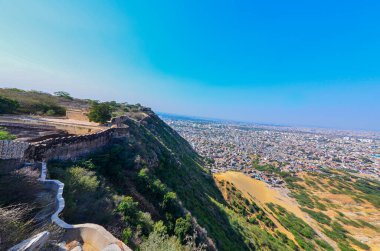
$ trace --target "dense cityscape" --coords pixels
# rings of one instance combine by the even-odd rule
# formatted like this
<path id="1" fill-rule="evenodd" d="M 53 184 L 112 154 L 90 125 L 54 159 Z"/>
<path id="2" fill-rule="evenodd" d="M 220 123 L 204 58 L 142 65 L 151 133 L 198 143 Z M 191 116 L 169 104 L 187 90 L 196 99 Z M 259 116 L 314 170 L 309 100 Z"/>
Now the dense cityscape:
<path id="1" fill-rule="evenodd" d="M 219 172 L 229 170 L 246 170 L 252 166 L 252 160 L 258 160 L 262 165 L 269 164 L 280 167 L 282 171 L 298 172 L 305 170 L 317 170 L 321 168 L 329 168 L 344 169 L 369 175 L 379 178 L 380 172 L 380 134 L 375 132 L 364 132 L 344 131 L 325 129 L 313 129 L 265 125 L 219 122 L 193 119 L 186 119 L 168 116 L 163 116 L 164 120 L 192 145 L 199 153 L 207 159 L 208 165 L 212 172 Z"/>

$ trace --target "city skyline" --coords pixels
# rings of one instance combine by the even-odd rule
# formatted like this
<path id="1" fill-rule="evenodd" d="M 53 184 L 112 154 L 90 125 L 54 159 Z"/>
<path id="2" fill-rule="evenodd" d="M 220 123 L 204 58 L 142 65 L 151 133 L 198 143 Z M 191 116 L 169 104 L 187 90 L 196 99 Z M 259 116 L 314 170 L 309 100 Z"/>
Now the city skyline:
<path id="1" fill-rule="evenodd" d="M 315 4 L 298 1 L 287 3 L 276 1 L 266 3 L 252 2 L 242 2 L 238 4 L 219 2 L 198 3 L 166 2 L 146 4 L 129 2 L 73 1 L 17 1 L 0 1 L 0 86 L 42 90 L 52 92 L 62 90 L 80 98 L 93 97 L 100 100 L 112 100 L 143 104 L 161 112 L 248 122 L 360 130 L 380 130 L 380 104 L 377 97 L 380 92 L 380 71 L 378 65 L 380 54 L 380 22 L 378 18 L 380 4 L 374 0 L 364 3 L 349 1 L 342 4 L 329 1 L 321 1 Z"/>

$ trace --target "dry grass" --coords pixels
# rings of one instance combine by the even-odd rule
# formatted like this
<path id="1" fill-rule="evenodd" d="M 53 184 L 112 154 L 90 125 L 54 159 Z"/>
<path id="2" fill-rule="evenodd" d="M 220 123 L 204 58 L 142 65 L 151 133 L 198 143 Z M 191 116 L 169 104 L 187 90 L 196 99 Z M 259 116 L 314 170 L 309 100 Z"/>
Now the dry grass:
<path id="1" fill-rule="evenodd" d="M 306 172 L 299 176 L 304 180 L 309 180 L 316 183 L 320 188 L 313 186 L 304 182 L 301 182 L 311 196 L 315 196 L 322 203 L 327 207 L 326 211 L 315 209 L 318 212 L 322 212 L 333 219 L 338 220 L 351 235 L 354 238 L 362 241 L 372 248 L 370 250 L 379 251 L 380 249 L 380 211 L 372 204 L 365 200 L 359 201 L 349 195 L 341 193 L 332 193 L 331 191 L 334 187 L 331 182 L 331 178 L 327 178 L 315 177 Z M 360 225 L 362 226 L 355 226 L 339 221 L 342 216 L 342 214 L 344 219 L 358 223 L 361 220 L 373 225 L 376 228 Z M 360 194 L 360 191 L 356 191 L 354 187 L 350 186 L 349 181 L 344 184 L 348 186 L 352 189 L 353 194 Z"/>
<path id="2" fill-rule="evenodd" d="M 224 179 L 231 182 L 249 198 L 251 198 L 258 204 L 268 212 L 271 210 L 265 204 L 272 203 L 279 205 L 283 207 L 288 211 L 294 214 L 306 222 L 325 240 L 330 244 L 334 246 L 334 243 L 322 233 L 316 221 L 310 218 L 306 213 L 302 211 L 296 200 L 288 196 L 288 191 L 284 188 L 273 188 L 266 184 L 265 182 L 254 179 L 240 172 L 228 171 L 229 172 L 215 174 L 214 177 L 218 180 Z M 280 224 L 273 216 L 271 219 L 279 226 L 278 230 L 287 235 L 289 239 L 294 239 L 293 235 Z"/>
<path id="3" fill-rule="evenodd" d="M 52 202 L 47 193 L 43 191 L 41 184 L 38 180 L 39 172 L 31 168 L 27 168 L 15 169 L 15 163 L 8 161 L 0 161 L 0 246 L 0 250 L 5 250 L 34 235 L 48 229 L 51 233 L 51 239 L 53 243 L 58 237 L 60 231 L 49 223 L 49 219 L 50 205 Z"/>

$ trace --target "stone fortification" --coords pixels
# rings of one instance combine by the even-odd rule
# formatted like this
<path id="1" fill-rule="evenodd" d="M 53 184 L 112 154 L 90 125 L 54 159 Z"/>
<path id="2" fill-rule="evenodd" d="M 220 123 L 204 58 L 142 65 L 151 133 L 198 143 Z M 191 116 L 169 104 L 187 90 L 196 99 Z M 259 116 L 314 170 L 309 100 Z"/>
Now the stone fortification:
<path id="1" fill-rule="evenodd" d="M 36 161 L 48 160 L 55 159 L 67 160 L 68 159 L 74 159 L 92 152 L 97 149 L 104 147 L 110 144 L 114 138 L 124 137 L 127 136 L 128 130 L 127 128 L 109 128 L 109 129 L 96 133 L 83 135 L 63 137 L 49 139 L 33 143 L 32 142 L 25 152 L 24 159 L 32 159 Z"/>
<path id="2" fill-rule="evenodd" d="M 48 139 L 33 143 L 29 143 L 13 141 L 0 141 L 0 159 L 21 159 L 35 161 L 42 161 L 40 181 L 43 182 L 46 188 L 55 192 L 56 196 L 55 201 L 55 211 L 51 217 L 51 221 L 59 226 L 60 228 L 65 229 L 65 240 L 69 242 L 73 240 L 78 240 L 91 246 L 98 250 L 132 251 L 131 249 L 101 226 L 94 224 L 86 224 L 72 225 L 67 223 L 60 219 L 59 215 L 64 208 L 65 204 L 63 196 L 62 197 L 64 184 L 57 180 L 46 180 L 47 168 L 45 161 L 53 159 L 73 159 L 85 155 L 110 144 L 116 139 L 127 137 L 129 131 L 127 126 L 122 122 L 129 118 L 123 117 L 114 122 L 110 128 L 96 133 L 75 136 L 61 137 Z M 23 245 L 35 242 L 27 240 L 19 245 Z M 41 241 L 41 246 L 46 240 Z"/>
<path id="3" fill-rule="evenodd" d="M 25 142 L 21 142 L 9 140 L 1 140 L 0 143 L 0 159 L 19 159 L 23 158 L 25 151 L 29 148 L 29 144 Z"/>
<path id="4" fill-rule="evenodd" d="M 129 118 L 123 116 L 112 121 L 109 128 L 98 132 L 83 135 L 67 136 L 56 137 L 34 142 L 26 143 L 26 142 L 6 140 L 4 141 L 0 141 L 0 159 L 20 159 L 38 161 L 55 159 L 59 159 L 63 160 L 72 159 L 85 155 L 97 149 L 107 146 L 116 138 L 126 137 L 128 134 L 128 127 L 123 122 Z"/>

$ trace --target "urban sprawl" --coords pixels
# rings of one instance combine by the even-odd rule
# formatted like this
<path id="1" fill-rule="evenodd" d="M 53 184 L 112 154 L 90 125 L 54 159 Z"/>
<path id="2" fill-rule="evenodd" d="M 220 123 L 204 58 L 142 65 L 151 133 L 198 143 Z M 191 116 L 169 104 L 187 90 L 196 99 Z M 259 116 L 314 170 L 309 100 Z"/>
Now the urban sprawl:
<path id="1" fill-rule="evenodd" d="M 262 173 L 251 169 L 253 161 L 258 161 L 260 165 L 271 165 L 279 168 L 283 171 L 296 173 L 303 171 L 317 171 L 324 168 L 333 168 L 368 174 L 376 178 L 380 178 L 380 133 L 345 131 L 322 129 L 314 129 L 264 125 L 218 122 L 213 121 L 180 119 L 168 117 L 162 118 L 183 137 L 190 142 L 195 150 L 201 155 L 206 158 L 208 166 L 212 172 L 221 172 L 229 170 L 239 170 L 248 173 L 255 178 L 263 180 L 274 185 L 279 181 Z"/>

